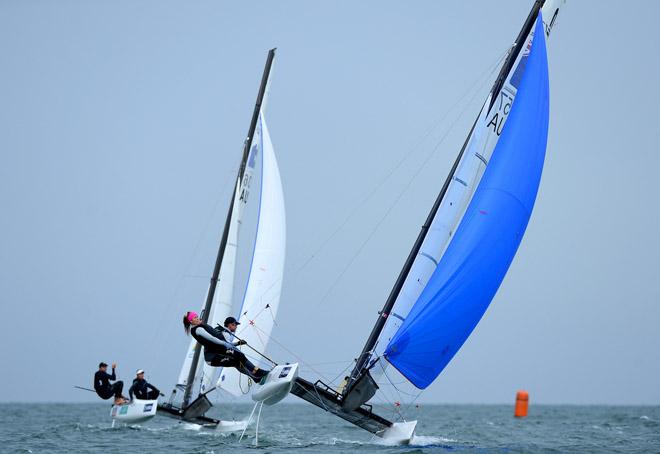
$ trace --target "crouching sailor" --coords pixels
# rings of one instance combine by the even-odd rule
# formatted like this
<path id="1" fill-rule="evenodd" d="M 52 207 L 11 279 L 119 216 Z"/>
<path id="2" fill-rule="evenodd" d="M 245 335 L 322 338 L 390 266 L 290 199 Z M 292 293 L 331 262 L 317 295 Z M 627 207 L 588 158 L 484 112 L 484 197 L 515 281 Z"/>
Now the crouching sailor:
<path id="1" fill-rule="evenodd" d="M 129 389 L 129 396 L 132 401 L 134 397 L 141 400 L 152 400 L 157 399 L 160 394 L 160 392 L 156 387 L 149 383 L 144 379 L 144 370 L 138 369 L 136 372 L 136 377 L 133 381 L 132 385 Z"/>
<path id="2" fill-rule="evenodd" d="M 187 312 L 183 319 L 184 328 L 187 334 L 191 334 L 204 348 L 204 357 L 206 362 L 213 367 L 234 367 L 240 372 L 258 381 L 264 376 L 269 372 L 259 368 L 252 364 L 241 351 L 234 347 L 245 344 L 245 341 L 228 342 L 221 329 L 213 328 L 201 320 L 196 312 Z M 235 332 L 238 323 L 234 317 L 228 317 L 224 322 L 225 329 L 231 333 Z"/>
<path id="3" fill-rule="evenodd" d="M 123 381 L 117 381 L 111 385 L 109 380 L 116 381 L 116 376 L 115 371 L 116 367 L 116 363 L 112 363 L 112 374 L 108 374 L 107 371 L 108 364 L 101 362 L 99 365 L 99 369 L 94 376 L 94 388 L 98 396 L 105 400 L 109 399 L 110 397 L 114 396 L 114 403 L 117 405 L 121 405 L 127 401 L 122 394 L 123 386 Z"/>

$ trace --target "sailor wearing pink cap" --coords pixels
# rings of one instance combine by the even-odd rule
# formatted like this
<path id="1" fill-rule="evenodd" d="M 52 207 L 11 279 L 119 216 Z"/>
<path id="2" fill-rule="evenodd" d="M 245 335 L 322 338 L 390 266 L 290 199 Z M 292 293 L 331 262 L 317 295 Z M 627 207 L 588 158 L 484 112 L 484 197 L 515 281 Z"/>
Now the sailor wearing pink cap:
<path id="1" fill-rule="evenodd" d="M 191 311 L 186 313 L 183 318 L 184 329 L 186 333 L 192 335 L 204 348 L 204 358 L 207 363 L 214 367 L 234 367 L 240 372 L 250 377 L 258 382 L 264 376 L 269 372 L 259 368 L 252 364 L 241 351 L 234 347 L 245 344 L 245 341 L 228 342 L 224 335 L 223 330 L 214 328 L 203 322 L 196 312 Z M 224 326 L 224 330 L 233 333 L 239 323 L 234 317 L 228 317 L 225 321 Z"/>

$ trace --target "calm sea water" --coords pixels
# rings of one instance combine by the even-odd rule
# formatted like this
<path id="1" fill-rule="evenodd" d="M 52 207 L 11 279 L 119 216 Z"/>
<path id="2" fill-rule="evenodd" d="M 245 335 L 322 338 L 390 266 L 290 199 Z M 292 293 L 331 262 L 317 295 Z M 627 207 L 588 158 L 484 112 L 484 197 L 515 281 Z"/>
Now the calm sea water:
<path id="1" fill-rule="evenodd" d="M 386 446 L 365 432 L 328 415 L 314 407 L 295 404 L 282 404 L 270 408 L 264 407 L 260 427 L 258 448 L 254 446 L 254 430 L 239 444 L 237 435 L 224 435 L 202 430 L 195 426 L 160 417 L 138 426 L 111 427 L 108 404 L 0 404 L 0 452 L 67 453 L 76 452 L 105 453 L 150 452 L 209 453 L 231 452 L 236 453 L 277 453 L 282 452 L 325 453 L 372 452 L 406 454 L 410 453 L 471 452 L 538 453 L 591 452 L 660 453 L 660 407 L 556 406 L 536 405 L 530 408 L 530 416 L 523 419 L 513 419 L 511 406 L 453 405 L 426 405 L 416 410 L 419 421 L 416 438 L 410 446 Z M 225 418 L 230 415 L 247 416 L 251 407 L 234 405 L 221 412 Z"/>

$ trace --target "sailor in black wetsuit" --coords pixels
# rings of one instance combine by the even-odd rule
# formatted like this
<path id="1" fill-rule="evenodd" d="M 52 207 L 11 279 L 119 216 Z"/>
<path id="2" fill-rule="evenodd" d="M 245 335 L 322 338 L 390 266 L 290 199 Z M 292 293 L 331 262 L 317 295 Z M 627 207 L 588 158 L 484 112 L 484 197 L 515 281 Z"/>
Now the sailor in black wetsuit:
<path id="1" fill-rule="evenodd" d="M 134 397 L 138 399 L 145 400 L 152 400 L 157 399 L 160 394 L 160 392 L 156 387 L 149 383 L 144 379 L 144 370 L 140 369 L 136 371 L 136 379 L 134 379 L 132 385 L 129 390 L 129 396 L 132 401 Z"/>
<path id="2" fill-rule="evenodd" d="M 111 379 L 113 382 L 116 378 L 115 372 L 116 364 L 112 363 L 112 374 L 107 374 L 107 364 L 102 361 L 99 365 L 99 369 L 94 376 L 94 388 L 96 392 L 102 399 L 106 400 L 114 395 L 115 399 L 115 404 L 120 405 L 125 403 L 125 399 L 122 395 L 123 383 L 122 381 L 117 381 L 112 384 L 108 383 Z"/>
<path id="3" fill-rule="evenodd" d="M 234 367 L 240 372 L 258 381 L 269 372 L 259 368 L 252 364 L 241 351 L 234 347 L 245 344 L 245 341 L 238 341 L 234 343 L 228 342 L 221 328 L 216 329 L 204 323 L 195 312 L 188 312 L 183 319 L 184 329 L 194 337 L 204 348 L 204 357 L 206 362 L 213 367 Z M 239 323 L 232 317 L 228 317 L 224 322 L 225 330 L 230 333 L 234 332 Z"/>

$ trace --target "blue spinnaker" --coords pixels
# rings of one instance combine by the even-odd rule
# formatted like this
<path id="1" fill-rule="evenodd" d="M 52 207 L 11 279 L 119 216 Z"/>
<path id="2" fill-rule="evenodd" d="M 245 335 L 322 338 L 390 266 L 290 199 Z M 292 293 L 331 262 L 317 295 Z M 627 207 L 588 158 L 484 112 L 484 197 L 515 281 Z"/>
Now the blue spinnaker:
<path id="1" fill-rule="evenodd" d="M 549 107 L 547 56 L 541 15 L 539 14 L 535 28 L 533 43 L 513 106 L 487 168 L 454 236 L 427 285 L 404 322 L 385 350 L 386 359 L 418 388 L 424 389 L 438 376 L 460 348 L 480 320 L 500 285 L 512 261 L 527 226 L 534 204 L 541 176 L 547 142 Z"/>

